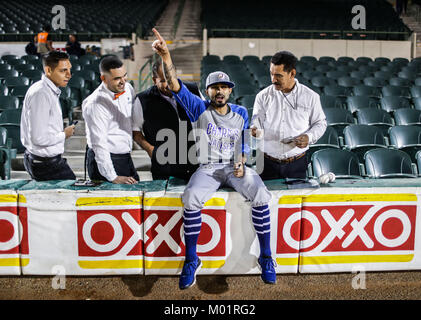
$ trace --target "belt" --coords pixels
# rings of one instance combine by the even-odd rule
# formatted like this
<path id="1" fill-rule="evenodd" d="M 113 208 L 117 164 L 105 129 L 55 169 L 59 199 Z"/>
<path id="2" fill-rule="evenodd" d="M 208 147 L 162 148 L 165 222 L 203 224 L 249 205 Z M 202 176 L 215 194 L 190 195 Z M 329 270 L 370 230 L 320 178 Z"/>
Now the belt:
<path id="1" fill-rule="evenodd" d="M 27 151 L 26 151 L 30 158 L 32 158 L 34 160 L 44 162 L 49 162 L 56 161 L 61 159 L 61 155 L 59 155 L 52 157 L 43 157 L 35 155 Z"/>
<path id="2" fill-rule="evenodd" d="M 264 157 L 272 161 L 283 164 L 290 163 L 291 163 L 305 156 L 306 152 L 305 152 L 298 155 L 283 159 L 279 159 L 272 157 L 265 153 L 264 152 Z"/>

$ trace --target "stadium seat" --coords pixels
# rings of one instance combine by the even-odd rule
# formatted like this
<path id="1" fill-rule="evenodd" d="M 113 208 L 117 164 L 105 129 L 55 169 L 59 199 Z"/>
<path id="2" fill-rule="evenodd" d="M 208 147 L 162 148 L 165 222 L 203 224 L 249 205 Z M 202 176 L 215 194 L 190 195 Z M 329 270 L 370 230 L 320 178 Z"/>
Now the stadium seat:
<path id="1" fill-rule="evenodd" d="M 397 125 L 389 128 L 390 145 L 397 149 L 401 150 L 405 152 L 410 155 L 411 159 L 415 159 L 415 155 L 417 151 L 421 150 L 421 127 L 416 125 Z"/>
<path id="2" fill-rule="evenodd" d="M 341 97 L 325 95 L 326 94 L 322 94 L 321 96 L 320 94 L 320 101 L 323 109 L 330 108 L 340 108 L 344 109 L 346 105 L 345 98 Z"/>
<path id="3" fill-rule="evenodd" d="M 402 71 L 398 73 L 398 77 L 405 79 L 412 82 L 417 78 L 417 73 L 416 73 L 409 71 Z"/>
<path id="4" fill-rule="evenodd" d="M 355 122 L 354 118 L 351 113 L 347 110 L 345 110 L 337 108 L 327 108 L 323 110 L 326 117 L 327 125 L 333 127 L 337 131 L 338 135 L 339 136 L 343 136 L 343 132 L 344 128 L 350 124 L 354 124 Z"/>
<path id="5" fill-rule="evenodd" d="M 377 62 L 381 64 L 386 65 L 392 61 L 388 58 L 384 57 L 378 57 L 374 59 L 374 62 Z"/>
<path id="6" fill-rule="evenodd" d="M 322 63 L 327 64 L 330 62 L 334 62 L 336 61 L 334 57 L 330 56 L 322 56 L 317 60 Z"/>
<path id="7" fill-rule="evenodd" d="M 7 96 L 9 92 L 9 89 L 5 85 L 0 83 L 0 96 Z"/>
<path id="8" fill-rule="evenodd" d="M 372 125 L 358 124 L 352 124 L 344 128 L 344 148 L 353 152 L 357 154 L 360 162 L 363 163 L 364 161 L 364 156 L 365 152 L 371 149 L 380 147 L 381 148 L 387 148 L 386 142 L 383 133 L 381 129 L 377 127 Z M 362 109 L 365 110 L 374 110 L 372 109 Z"/>
<path id="9" fill-rule="evenodd" d="M 334 68 L 326 64 L 321 64 L 323 65 L 319 65 L 315 67 L 315 71 L 319 72 L 326 73 L 333 70 Z"/>
<path id="10" fill-rule="evenodd" d="M 411 97 L 413 98 L 417 98 L 421 97 L 421 86 L 412 86 L 410 89 Z"/>
<path id="11" fill-rule="evenodd" d="M 6 128 L 8 133 L 8 137 L 12 139 L 12 143 L 11 148 L 17 150 L 17 153 L 23 153 L 25 149 L 21 142 L 20 135 L 20 122 L 22 109 L 8 109 L 1 112 L 0 117 L 0 126 Z"/>
<path id="12" fill-rule="evenodd" d="M 361 81 L 362 84 L 362 81 L 366 78 L 370 76 L 370 73 L 361 71 L 357 71 L 353 70 L 355 71 L 350 72 L 350 77 L 355 78 Z"/>
<path id="13" fill-rule="evenodd" d="M 397 96 L 385 96 L 387 97 L 382 97 L 380 100 L 381 108 L 384 110 L 388 112 L 392 112 L 400 108 L 409 108 L 411 107 L 409 99 L 403 97 Z"/>
<path id="14" fill-rule="evenodd" d="M 9 70 L 6 70 L 0 71 L 0 83 L 4 83 L 4 80 L 7 78 L 13 77 L 17 77 L 19 76 L 19 72 L 13 69 Z"/>
<path id="15" fill-rule="evenodd" d="M 309 148 L 306 153 L 310 164 L 311 160 L 311 157 L 313 153 L 319 150 L 329 148 L 334 148 L 338 149 L 342 146 L 340 142 L 339 137 L 335 128 L 328 126 L 327 126 L 325 131 L 323 135 L 318 139 L 316 143 L 312 144 L 309 145 Z"/>
<path id="16" fill-rule="evenodd" d="M 19 107 L 19 98 L 14 96 L 0 96 L 0 112 L 7 109 L 18 109 Z"/>
<path id="17" fill-rule="evenodd" d="M 368 96 L 378 98 L 382 97 L 381 96 L 381 89 L 377 88 L 379 87 L 370 86 L 365 84 L 361 84 L 354 87 L 352 90 L 353 95 L 358 96 Z"/>
<path id="18" fill-rule="evenodd" d="M 387 85 L 382 88 L 382 93 L 383 97 L 392 96 L 398 96 L 403 97 L 409 99 L 411 99 L 411 94 L 409 88 L 404 86 Z"/>
<path id="19" fill-rule="evenodd" d="M 32 84 L 42 79 L 43 72 L 39 70 L 26 70 L 21 73 L 21 75 L 30 79 L 31 83 Z"/>
<path id="20" fill-rule="evenodd" d="M 368 178 L 415 178 L 416 176 L 415 172 L 410 156 L 404 152 L 400 150 L 389 149 L 383 148 L 377 148 L 369 151 L 365 155 L 365 167 Z"/>
<path id="21" fill-rule="evenodd" d="M 335 85 L 336 83 L 334 79 L 329 78 L 325 76 L 314 76 L 316 77 L 311 77 L 310 80 L 311 84 L 321 89 L 328 85 Z"/>
<path id="22" fill-rule="evenodd" d="M 326 75 L 327 77 L 332 79 L 337 80 L 342 77 L 346 77 L 348 76 L 348 72 L 342 71 L 334 70 L 326 73 Z"/>
<path id="23" fill-rule="evenodd" d="M 35 69 L 34 65 L 30 64 L 20 64 L 22 65 L 18 65 L 13 68 L 20 73 L 21 75 L 23 71 L 29 70 L 33 70 Z"/>
<path id="24" fill-rule="evenodd" d="M 359 109 L 356 113 L 357 123 L 359 124 L 372 125 L 378 127 L 382 132 L 385 137 L 387 137 L 389 128 L 393 126 L 394 122 L 390 114 L 386 111 L 382 109 L 372 108 L 366 108 L 364 109 Z"/>
<path id="25" fill-rule="evenodd" d="M 416 162 L 416 163 L 418 170 L 417 175 L 420 176 L 421 176 L 421 151 L 418 151 L 415 156 Z"/>
<path id="26" fill-rule="evenodd" d="M 393 86 L 399 86 L 410 87 L 412 86 L 412 82 L 410 80 L 398 77 L 393 77 L 389 79 L 389 84 Z"/>
<path id="27" fill-rule="evenodd" d="M 23 101 L 28 90 L 30 86 L 28 85 L 17 85 L 19 86 L 15 86 L 12 90 L 11 88 L 11 95 L 17 97 L 19 100 L 19 104 L 22 108 L 23 104 Z"/>
<path id="28" fill-rule="evenodd" d="M 378 71 L 374 72 L 374 77 L 376 78 L 385 79 L 383 80 L 388 80 L 393 77 L 394 77 L 394 74 L 390 72 L 382 71 Z"/>
<path id="29" fill-rule="evenodd" d="M 332 96 L 345 97 L 349 96 L 351 91 L 350 89 L 339 85 L 327 85 L 329 86 L 325 86 L 323 89 L 324 94 Z"/>
<path id="30" fill-rule="evenodd" d="M 7 180 L 11 179 L 11 163 L 12 159 L 16 158 L 17 149 L 12 149 L 12 139 L 8 137 L 8 132 L 6 128 L 0 126 L 0 163 L 1 161 L 0 170 L 0 176 L 3 180 Z"/>
<path id="31" fill-rule="evenodd" d="M 410 108 L 404 108 L 396 110 L 395 109 L 393 116 L 394 116 L 395 124 L 398 125 L 421 125 L 421 110 L 414 109 Z"/>
<path id="32" fill-rule="evenodd" d="M 362 96 L 348 96 L 346 102 L 347 100 L 347 104 L 348 110 L 352 113 L 353 113 L 360 109 L 367 108 L 377 108 L 377 110 L 380 106 L 380 102 L 378 98 L 376 98 L 368 96 L 364 96 L 360 95 Z"/>
<path id="33" fill-rule="evenodd" d="M 351 89 L 356 86 L 362 84 L 361 80 L 360 80 L 356 78 L 345 76 L 347 77 L 342 77 L 337 79 L 337 81 L 338 85 L 349 88 L 351 88 Z"/>
<path id="34" fill-rule="evenodd" d="M 358 57 L 354 60 L 357 62 L 363 63 L 365 64 L 369 64 L 367 63 L 374 61 L 369 57 Z"/>
<path id="35" fill-rule="evenodd" d="M 333 172 L 338 179 L 342 178 L 351 179 L 361 179 L 363 178 L 361 173 L 359 161 L 356 155 L 350 151 L 338 149 L 329 148 L 316 151 L 312 156 L 311 160 L 314 178 L 330 172 Z"/>
<path id="36" fill-rule="evenodd" d="M 324 74 L 321 72 L 313 70 L 308 70 L 304 72 L 303 71 L 302 76 L 308 80 L 310 80 L 316 77 L 324 77 Z"/>
<path id="37" fill-rule="evenodd" d="M 388 83 L 388 81 L 384 79 L 380 78 L 370 77 L 366 78 L 363 81 L 364 84 L 369 86 L 376 87 L 380 88 L 387 85 Z"/>
<path id="38" fill-rule="evenodd" d="M 8 87 L 9 91 L 13 89 L 14 87 L 19 86 L 26 86 L 30 85 L 30 81 L 29 78 L 22 76 L 18 77 L 8 77 L 4 79 L 4 84 Z"/>
<path id="39" fill-rule="evenodd" d="M 244 95 L 246 96 L 242 96 L 239 100 L 239 104 L 245 107 L 249 110 L 250 109 L 252 110 L 254 106 L 254 103 L 256 95 Z"/>

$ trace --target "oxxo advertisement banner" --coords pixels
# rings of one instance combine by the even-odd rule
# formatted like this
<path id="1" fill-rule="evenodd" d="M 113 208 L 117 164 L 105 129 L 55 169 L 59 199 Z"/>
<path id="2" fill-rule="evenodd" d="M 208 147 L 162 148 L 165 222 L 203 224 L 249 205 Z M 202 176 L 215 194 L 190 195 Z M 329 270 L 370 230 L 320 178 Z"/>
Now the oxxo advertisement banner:
<path id="1" fill-rule="evenodd" d="M 183 213 L 182 192 L 164 191 L 116 191 L 30 190 L 0 190 L 0 275 L 55 275 L 58 266 L 63 269 L 66 275 L 115 275 L 119 274 L 172 275 L 179 274 L 183 265 L 185 250 L 182 219 Z M 351 272 L 357 268 L 368 271 L 421 270 L 419 223 L 420 193 L 418 188 L 322 188 L 314 189 L 271 191 L 273 196 L 269 205 L 271 213 L 271 247 L 277 273 L 306 273 Z M 204 264 L 199 274 L 258 274 L 257 259 L 259 255 L 259 244 L 252 224 L 250 203 L 233 191 L 217 191 L 204 206 L 202 213 L 202 227 L 198 242 L 197 251 Z"/>

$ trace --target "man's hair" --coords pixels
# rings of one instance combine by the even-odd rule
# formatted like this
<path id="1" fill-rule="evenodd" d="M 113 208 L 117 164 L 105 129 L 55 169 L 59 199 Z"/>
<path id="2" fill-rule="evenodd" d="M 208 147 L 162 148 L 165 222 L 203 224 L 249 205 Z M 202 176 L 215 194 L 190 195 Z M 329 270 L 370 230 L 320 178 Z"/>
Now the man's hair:
<path id="1" fill-rule="evenodd" d="M 69 60 L 69 56 L 67 53 L 58 51 L 51 51 L 47 54 L 42 57 L 43 67 L 48 66 L 53 70 L 55 69 L 61 60 Z"/>
<path id="2" fill-rule="evenodd" d="M 298 61 L 296 57 L 290 52 L 286 51 L 280 51 L 275 54 L 271 59 L 271 63 L 275 65 L 284 65 L 284 71 L 289 73 L 290 72 L 294 69 L 296 68 L 297 61 Z"/>
<path id="3" fill-rule="evenodd" d="M 44 31 L 49 32 L 51 31 L 51 26 L 49 25 L 45 25 L 43 28 Z"/>
<path id="4" fill-rule="evenodd" d="M 113 55 L 109 55 L 111 56 L 104 57 L 101 61 L 99 67 L 101 74 L 106 73 L 107 73 L 112 69 L 117 69 L 122 67 L 123 65 L 123 63 L 117 56 Z"/>

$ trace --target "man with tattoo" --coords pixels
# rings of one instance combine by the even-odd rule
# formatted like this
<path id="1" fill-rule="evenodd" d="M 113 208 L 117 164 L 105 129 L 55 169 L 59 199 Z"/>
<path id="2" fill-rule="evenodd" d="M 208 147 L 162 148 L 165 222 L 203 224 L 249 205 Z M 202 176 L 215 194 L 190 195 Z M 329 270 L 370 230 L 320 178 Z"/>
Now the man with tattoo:
<path id="1" fill-rule="evenodd" d="M 156 29 L 152 29 L 157 39 L 151 46 L 162 57 L 164 75 L 170 89 L 179 103 L 183 106 L 192 123 L 198 143 L 199 160 L 200 166 L 192 176 L 187 185 L 182 197 L 184 208 L 183 221 L 185 245 L 185 259 L 179 282 L 180 289 L 187 289 L 195 283 L 197 273 L 201 266 L 201 261 L 196 252 L 197 243 L 202 224 L 201 211 L 205 202 L 209 200 L 219 188 L 225 185 L 233 188 L 251 203 L 252 220 L 258 239 L 260 247 L 260 255 L 256 261 L 262 272 L 261 277 L 265 283 L 274 284 L 276 280 L 275 263 L 271 256 L 270 239 L 270 212 L 268 204 L 271 199 L 271 195 L 258 174 L 253 170 L 244 166 L 249 147 L 244 141 L 248 127 L 248 116 L 247 111 L 244 107 L 227 103 L 234 84 L 224 72 L 219 71 L 209 74 L 206 81 L 206 93 L 211 101 L 204 101 L 188 91 L 183 83 L 177 79 L 175 66 L 173 65 L 170 53 L 165 41 Z"/>

